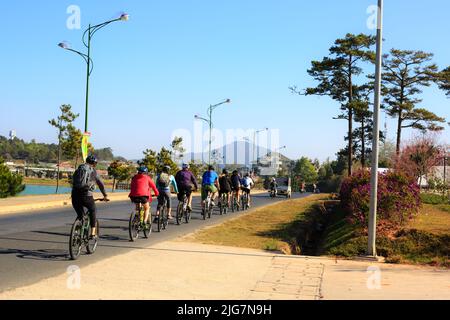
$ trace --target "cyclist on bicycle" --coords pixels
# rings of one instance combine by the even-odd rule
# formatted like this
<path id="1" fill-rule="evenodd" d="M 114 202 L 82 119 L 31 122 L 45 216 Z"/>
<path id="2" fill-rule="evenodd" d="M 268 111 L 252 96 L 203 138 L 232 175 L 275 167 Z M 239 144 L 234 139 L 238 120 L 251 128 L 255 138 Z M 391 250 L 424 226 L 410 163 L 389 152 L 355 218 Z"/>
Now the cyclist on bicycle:
<path id="1" fill-rule="evenodd" d="M 234 193 L 235 197 L 237 201 L 238 206 L 239 206 L 240 198 L 241 180 L 241 178 L 237 170 L 234 170 L 232 173 L 231 180 L 231 184 L 232 190 Z"/>
<path id="2" fill-rule="evenodd" d="M 72 201 L 72 205 L 77 214 L 79 220 L 81 220 L 84 214 L 85 207 L 88 211 L 91 224 L 91 238 L 97 238 L 96 221 L 96 205 L 93 196 L 93 192 L 95 189 L 95 185 L 97 185 L 103 195 L 103 201 L 109 201 L 106 193 L 104 184 L 100 177 L 95 169 L 98 162 L 95 156 L 89 155 L 86 159 L 86 163 L 79 166 L 75 172 L 72 179 L 73 186 L 71 195 Z"/>
<path id="3" fill-rule="evenodd" d="M 273 177 L 271 182 L 270 183 L 270 190 L 275 192 L 276 195 L 278 185 L 276 181 L 276 179 L 277 178 Z"/>
<path id="4" fill-rule="evenodd" d="M 231 179 L 230 179 L 228 170 L 224 169 L 223 172 L 222 176 L 219 179 L 219 197 L 220 201 L 222 199 L 222 195 L 225 194 L 227 198 L 228 206 L 230 205 L 230 196 L 229 196 L 232 190 L 232 184 Z"/>
<path id="5" fill-rule="evenodd" d="M 218 180 L 219 178 L 212 165 L 208 166 L 208 171 L 205 172 L 202 177 L 202 196 L 201 194 L 202 202 L 202 208 L 204 208 L 205 204 L 205 200 L 207 199 L 209 191 L 210 192 L 212 193 L 212 206 L 216 205 L 215 204 L 214 202 L 217 195 L 217 193 L 220 188 L 220 186 Z"/>
<path id="6" fill-rule="evenodd" d="M 248 174 L 247 172 L 241 182 L 242 186 L 242 191 L 246 193 L 248 197 L 248 207 L 252 206 L 251 205 L 251 200 L 250 195 L 251 189 L 254 185 L 254 182 L 250 176 L 249 172 Z"/>
<path id="7" fill-rule="evenodd" d="M 183 196 L 185 193 L 188 199 L 188 203 L 187 207 L 188 211 L 192 212 L 192 191 L 198 189 L 198 185 L 197 180 L 194 175 L 189 169 L 189 165 L 184 163 L 182 166 L 182 170 L 178 171 L 175 177 L 176 183 L 179 191 L 178 198 L 179 201 L 183 201 Z"/>
<path id="8" fill-rule="evenodd" d="M 174 220 L 171 214 L 172 210 L 171 205 L 171 185 L 175 191 L 178 195 L 178 188 L 174 176 L 170 174 L 171 166 L 164 166 L 161 173 L 157 176 L 156 183 L 159 192 L 158 203 L 156 218 L 158 218 L 160 213 L 160 209 L 163 205 L 165 200 L 168 213 L 168 220 Z"/>
<path id="9" fill-rule="evenodd" d="M 132 202 L 136 204 L 136 210 L 140 209 L 139 208 L 139 204 L 143 204 L 145 212 L 144 217 L 144 223 L 150 223 L 149 215 L 150 217 L 150 206 L 152 199 L 151 190 L 153 190 L 155 196 L 159 196 L 159 192 L 150 176 L 148 176 L 148 168 L 144 166 L 140 166 L 138 169 L 138 174 L 132 178 L 129 197 Z"/>

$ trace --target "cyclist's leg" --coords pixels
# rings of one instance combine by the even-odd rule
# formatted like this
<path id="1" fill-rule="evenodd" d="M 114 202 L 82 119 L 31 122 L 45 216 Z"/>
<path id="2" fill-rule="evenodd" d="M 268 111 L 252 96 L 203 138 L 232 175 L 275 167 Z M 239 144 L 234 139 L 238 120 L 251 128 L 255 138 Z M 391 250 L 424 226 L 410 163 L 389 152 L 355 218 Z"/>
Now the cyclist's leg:
<path id="1" fill-rule="evenodd" d="M 251 203 L 251 198 L 250 193 L 251 195 L 251 190 L 249 187 L 247 192 L 248 194 L 248 204 L 250 207 Z"/>
<path id="2" fill-rule="evenodd" d="M 192 200 L 193 196 L 192 191 L 192 187 L 188 187 L 185 189 L 187 200 L 187 205 L 189 210 L 192 211 Z"/>
<path id="3" fill-rule="evenodd" d="M 144 210 L 144 221 L 145 223 L 149 223 L 150 221 L 150 203 L 148 201 L 143 204 Z"/>
<path id="4" fill-rule="evenodd" d="M 72 195 L 72 204 L 73 208 L 77 214 L 77 218 L 81 220 L 83 216 L 84 212 L 84 208 L 83 204 L 82 199 L 80 196 L 73 194 Z"/>
<path id="5" fill-rule="evenodd" d="M 208 192 L 207 187 L 205 184 L 203 187 L 202 185 L 201 194 L 201 200 L 202 200 L 201 202 L 202 210 L 205 206 L 205 201 L 208 195 Z"/>
<path id="6" fill-rule="evenodd" d="M 159 194 L 157 198 L 158 202 L 156 214 L 156 217 L 159 217 L 160 213 L 160 210 L 163 205 L 163 204 L 165 200 L 164 195 L 164 191 L 159 190 Z"/>
<path id="7" fill-rule="evenodd" d="M 87 208 L 89 215 L 91 226 L 91 233 L 92 237 L 97 235 L 96 224 L 96 205 L 93 196 L 85 196 L 83 200 L 83 206 Z"/>
<path id="8" fill-rule="evenodd" d="M 215 200 L 218 194 L 218 190 L 216 186 L 214 185 L 212 185 L 210 189 L 212 194 L 212 202 L 214 205 L 215 201 Z"/>
<path id="9" fill-rule="evenodd" d="M 239 207 L 240 200 L 239 195 L 240 188 L 236 187 L 234 191 L 236 202 Z"/>
<path id="10" fill-rule="evenodd" d="M 171 195 L 170 191 L 166 191 L 164 196 L 166 200 L 166 206 L 168 214 L 168 217 L 170 220 L 173 219 L 173 218 L 171 214 L 172 210 L 171 205 Z"/>

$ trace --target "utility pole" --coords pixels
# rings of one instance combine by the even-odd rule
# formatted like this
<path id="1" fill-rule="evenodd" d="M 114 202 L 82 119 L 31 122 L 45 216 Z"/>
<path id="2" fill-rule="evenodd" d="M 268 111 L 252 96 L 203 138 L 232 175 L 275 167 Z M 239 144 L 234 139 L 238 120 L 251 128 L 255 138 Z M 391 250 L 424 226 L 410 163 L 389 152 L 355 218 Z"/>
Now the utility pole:
<path id="1" fill-rule="evenodd" d="M 378 180 L 379 143 L 379 116 L 380 112 L 381 90 L 382 55 L 383 27 L 383 0 L 378 0 L 377 36 L 376 63 L 375 88 L 374 109 L 374 118 L 372 156 L 371 187 L 370 211 L 369 214 L 369 228 L 368 255 L 372 257 L 377 257 L 376 246 L 376 236 L 377 214 L 377 202 Z"/>

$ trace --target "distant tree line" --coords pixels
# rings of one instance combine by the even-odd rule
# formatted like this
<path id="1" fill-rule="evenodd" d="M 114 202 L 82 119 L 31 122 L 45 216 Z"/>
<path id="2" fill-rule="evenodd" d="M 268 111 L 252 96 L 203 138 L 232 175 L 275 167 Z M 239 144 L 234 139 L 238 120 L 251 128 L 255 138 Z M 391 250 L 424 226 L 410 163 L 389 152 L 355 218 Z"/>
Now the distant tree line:
<path id="1" fill-rule="evenodd" d="M 18 138 L 10 139 L 0 135 L 0 156 L 6 160 L 25 160 L 29 163 L 50 162 L 56 162 L 58 150 L 58 144 L 53 144 L 37 143 L 34 139 L 27 143 L 23 140 Z"/>

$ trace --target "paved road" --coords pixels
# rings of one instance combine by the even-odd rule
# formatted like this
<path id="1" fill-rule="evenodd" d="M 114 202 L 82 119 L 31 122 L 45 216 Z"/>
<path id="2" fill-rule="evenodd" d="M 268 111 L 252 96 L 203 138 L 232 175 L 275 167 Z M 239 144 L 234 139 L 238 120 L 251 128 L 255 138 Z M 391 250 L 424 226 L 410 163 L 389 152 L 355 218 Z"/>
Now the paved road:
<path id="1" fill-rule="evenodd" d="M 66 272 L 68 266 L 75 264 L 81 268 L 97 261 L 135 249 L 143 248 L 190 233 L 201 227 L 217 224 L 240 213 L 231 213 L 225 216 L 214 215 L 211 220 L 203 221 L 200 214 L 199 199 L 194 199 L 194 211 L 191 223 L 178 226 L 171 223 L 166 231 L 159 233 L 153 232 L 149 239 L 140 239 L 135 242 L 130 242 L 128 234 L 128 219 L 133 206 L 128 202 L 120 202 L 98 205 L 98 217 L 100 225 L 101 233 L 98 249 L 94 255 L 83 255 L 75 262 L 68 260 L 68 241 L 75 214 L 71 208 L 47 210 L 29 214 L 19 214 L 0 218 L 0 292 L 33 283 Z M 252 209 L 283 200 L 283 198 L 271 199 L 267 194 L 255 195 Z M 307 195 L 294 195 L 293 198 L 299 198 Z M 155 212 L 155 202 L 151 211 Z M 177 203 L 176 198 L 173 204 Z"/>

